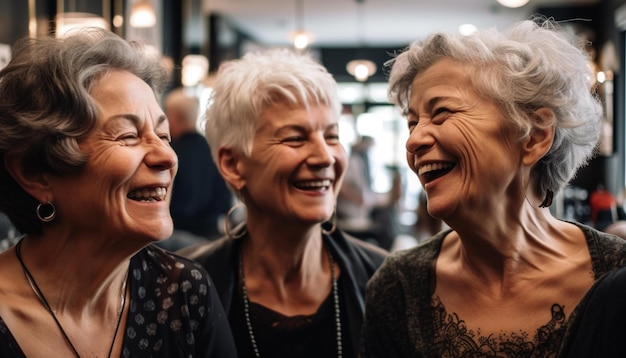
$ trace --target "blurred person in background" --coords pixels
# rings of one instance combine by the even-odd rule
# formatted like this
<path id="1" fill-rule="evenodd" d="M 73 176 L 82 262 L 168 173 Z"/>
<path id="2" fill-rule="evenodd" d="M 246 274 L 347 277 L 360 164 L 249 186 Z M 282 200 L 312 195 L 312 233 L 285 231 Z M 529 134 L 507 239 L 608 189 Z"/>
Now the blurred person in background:
<path id="1" fill-rule="evenodd" d="M 184 88 L 176 88 L 166 94 L 163 103 L 163 107 L 169 123 L 172 140 L 171 145 L 178 157 L 178 172 L 174 181 L 170 206 L 170 210 L 174 226 L 174 232 L 171 238 L 160 243 L 160 246 L 172 251 L 206 240 L 214 240 L 221 235 L 220 224 L 233 203 L 232 194 L 220 174 L 212 159 L 211 150 L 205 138 L 198 130 L 197 124 L 199 117 L 199 100 L 194 96 L 187 94 Z"/>
<path id="2" fill-rule="evenodd" d="M 392 189 L 386 193 L 378 193 L 374 191 L 372 173 L 370 166 L 370 151 L 375 147 L 375 140 L 372 136 L 363 135 L 352 145 L 345 177 L 337 201 L 337 214 L 339 227 L 354 236 L 382 247 L 389 251 L 400 230 L 397 218 L 398 213 L 396 207 L 401 196 L 401 178 L 398 171 L 394 171 L 392 181 Z"/>
<path id="3" fill-rule="evenodd" d="M 271 50 L 246 54 L 243 58 L 223 64 L 216 75 L 212 103 L 207 112 L 206 134 L 219 170 L 247 213 L 243 226 L 227 229 L 227 236 L 215 242 L 187 248 L 179 252 L 202 264 L 212 275 L 229 318 L 240 357 L 356 357 L 364 309 L 364 292 L 366 283 L 387 254 L 384 250 L 346 235 L 335 226 L 333 213 L 347 163 L 346 153 L 339 139 L 339 118 L 341 107 L 336 83 L 331 74 L 309 55 L 285 50 Z"/>
<path id="4" fill-rule="evenodd" d="M 73 33 L 65 38 L 47 37 L 23 39 L 15 45 L 12 60 L 0 73 L 0 208 L 23 236 L 17 244 L 0 255 L 0 357 L 143 357 L 147 355 L 165 357 L 235 357 L 235 350 L 224 311 L 210 278 L 204 269 L 196 263 L 150 244 L 167 238 L 173 231 L 167 198 L 177 169 L 177 156 L 170 146 L 169 126 L 156 97 L 168 81 L 157 57 L 138 43 L 128 42 L 107 30 L 89 29 Z"/>
<path id="5" fill-rule="evenodd" d="M 549 208 L 555 193 L 559 192 L 594 153 L 599 138 L 602 106 L 592 92 L 590 79 L 594 78 L 586 51 L 575 35 L 561 29 L 557 23 L 538 18 L 517 23 L 506 31 L 482 30 L 466 36 L 456 33 L 436 33 L 412 44 L 391 61 L 389 92 L 392 100 L 406 114 L 409 137 L 406 144 L 408 165 L 416 174 L 427 196 L 427 211 L 450 227 L 412 249 L 391 254 L 368 283 L 362 351 L 364 357 L 555 357 L 568 342 L 567 330 L 585 304 L 583 298 L 597 279 L 626 262 L 626 241 L 583 224 L 554 218 Z"/>

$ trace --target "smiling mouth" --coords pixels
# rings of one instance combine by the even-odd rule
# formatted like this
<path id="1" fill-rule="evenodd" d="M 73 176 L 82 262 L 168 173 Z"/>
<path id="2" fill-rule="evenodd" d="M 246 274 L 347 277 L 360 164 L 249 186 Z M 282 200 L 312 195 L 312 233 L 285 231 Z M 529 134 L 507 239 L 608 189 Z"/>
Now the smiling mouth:
<path id="1" fill-rule="evenodd" d="M 143 202 L 154 202 L 166 200 L 165 199 L 168 190 L 164 187 L 157 187 L 155 188 L 148 188 L 138 189 L 131 192 L 126 196 L 131 200 Z"/>
<path id="2" fill-rule="evenodd" d="M 432 163 L 423 165 L 418 168 L 418 175 L 423 178 L 425 182 L 429 182 L 438 178 L 448 173 L 454 168 L 456 164 L 447 162 L 441 162 L 439 163 Z"/>
<path id="3" fill-rule="evenodd" d="M 295 186 L 299 189 L 303 190 L 318 191 L 328 190 L 330 187 L 332 183 L 332 181 L 328 179 L 323 179 L 325 180 L 317 180 L 301 181 L 294 183 L 294 187 Z"/>

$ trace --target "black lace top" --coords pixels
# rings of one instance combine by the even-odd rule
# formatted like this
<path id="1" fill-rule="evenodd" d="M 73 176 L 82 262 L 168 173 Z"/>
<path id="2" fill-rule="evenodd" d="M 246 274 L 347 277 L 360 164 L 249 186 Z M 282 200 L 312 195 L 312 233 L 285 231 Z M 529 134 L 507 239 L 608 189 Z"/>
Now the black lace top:
<path id="1" fill-rule="evenodd" d="M 121 356 L 125 358 L 165 357 L 169 358 L 214 357 L 237 357 L 228 322 L 212 282 L 203 268 L 194 262 L 166 252 L 153 246 L 148 246 L 131 259 L 129 277 L 130 302 Z M 0 317 L 0 357 L 26 357 L 3 320 Z M 37 344 L 34 337 L 32 344 Z"/>
<path id="2" fill-rule="evenodd" d="M 567 326 L 574 321 L 584 302 L 579 303 L 571 315 L 567 318 L 561 306 L 555 304 L 551 309 L 553 318 L 536 332 L 529 334 L 522 332 L 486 337 L 467 328 L 462 319 L 447 311 L 437 297 L 432 297 L 431 283 L 434 278 L 434 268 L 444 237 L 450 232 L 446 230 L 416 248 L 393 254 L 388 258 L 369 282 L 366 297 L 366 316 L 362 339 L 362 357 L 542 357 L 555 357 L 567 335 Z M 595 279 L 626 263 L 626 240 L 602 233 L 587 226 L 576 224 L 581 228 L 587 240 Z"/>

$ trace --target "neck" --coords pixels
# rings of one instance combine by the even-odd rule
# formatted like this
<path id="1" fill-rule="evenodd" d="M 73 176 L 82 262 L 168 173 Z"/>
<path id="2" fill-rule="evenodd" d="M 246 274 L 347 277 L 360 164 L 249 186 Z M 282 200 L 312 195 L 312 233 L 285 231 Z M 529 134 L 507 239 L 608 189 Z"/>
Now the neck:
<path id="1" fill-rule="evenodd" d="M 248 269 L 254 273 L 263 275 L 270 279 L 274 280 L 289 281 L 295 279 L 303 279 L 316 276 L 323 270 L 324 251 L 323 250 L 324 245 L 322 239 L 321 232 L 314 235 L 301 238 L 300 239 L 294 238 L 283 240 L 278 237 L 274 237 L 269 240 L 263 239 L 253 233 L 249 234 L 242 244 L 242 250 Z"/>
<path id="2" fill-rule="evenodd" d="M 87 263 L 79 257 L 93 257 L 82 252 L 74 251 L 68 246 L 63 246 L 59 251 L 48 250 L 48 246 L 41 246 L 38 240 L 27 237 L 19 241 L 19 246 L 16 245 L 16 254 L 20 254 L 23 264 L 37 283 L 56 312 L 60 314 L 66 312 L 77 317 L 86 314 L 90 316 L 104 314 L 104 309 L 117 312 L 119 305 L 119 290 L 125 282 L 125 278 L 128 268 L 128 259 L 121 261 L 112 266 L 112 262 L 101 263 L 97 257 Z M 74 258 L 66 259 L 69 251 L 73 251 L 68 255 Z M 44 250 L 48 254 L 41 255 Z M 107 256 L 102 253 L 99 257 Z"/>
<path id="3" fill-rule="evenodd" d="M 15 247 L 15 251 L 16 257 L 25 274 L 26 279 L 34 294 L 53 319 L 65 341 L 75 357 L 80 358 L 80 356 L 76 348 L 57 316 L 57 311 L 52 306 L 37 283 L 37 282 L 28 268 L 21 253 L 22 240 L 17 243 Z M 123 280 L 119 294 L 120 305 L 117 311 L 115 329 L 112 336 L 112 340 L 108 350 L 107 357 L 110 357 L 113 351 L 118 332 L 122 319 L 125 306 L 127 291 L 127 280 L 128 270 L 127 270 Z"/>

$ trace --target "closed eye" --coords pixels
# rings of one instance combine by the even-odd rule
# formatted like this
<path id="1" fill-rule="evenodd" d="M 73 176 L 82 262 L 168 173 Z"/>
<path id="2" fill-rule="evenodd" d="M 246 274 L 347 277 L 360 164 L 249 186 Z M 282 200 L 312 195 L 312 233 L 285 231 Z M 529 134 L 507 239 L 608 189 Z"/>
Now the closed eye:
<path id="1" fill-rule="evenodd" d="M 443 123 L 452 113 L 448 108 L 443 107 L 439 107 L 434 111 L 432 116 L 433 120 L 434 123 L 439 124 Z"/>
<path id="2" fill-rule="evenodd" d="M 301 142 L 305 140 L 305 138 L 301 136 L 292 136 L 294 137 L 289 137 L 282 140 L 282 142 Z"/>
<path id="3" fill-rule="evenodd" d="M 329 134 L 325 136 L 327 143 L 332 144 L 336 144 L 340 142 L 338 134 L 332 133 L 334 134 Z"/>
<path id="4" fill-rule="evenodd" d="M 171 136 L 168 134 L 160 134 L 159 137 L 160 138 L 166 143 L 171 143 Z"/>
<path id="5" fill-rule="evenodd" d="M 117 139 L 117 140 L 125 143 L 126 144 L 137 144 L 135 143 L 139 142 L 139 137 L 137 133 L 127 133 L 120 135 Z"/>

